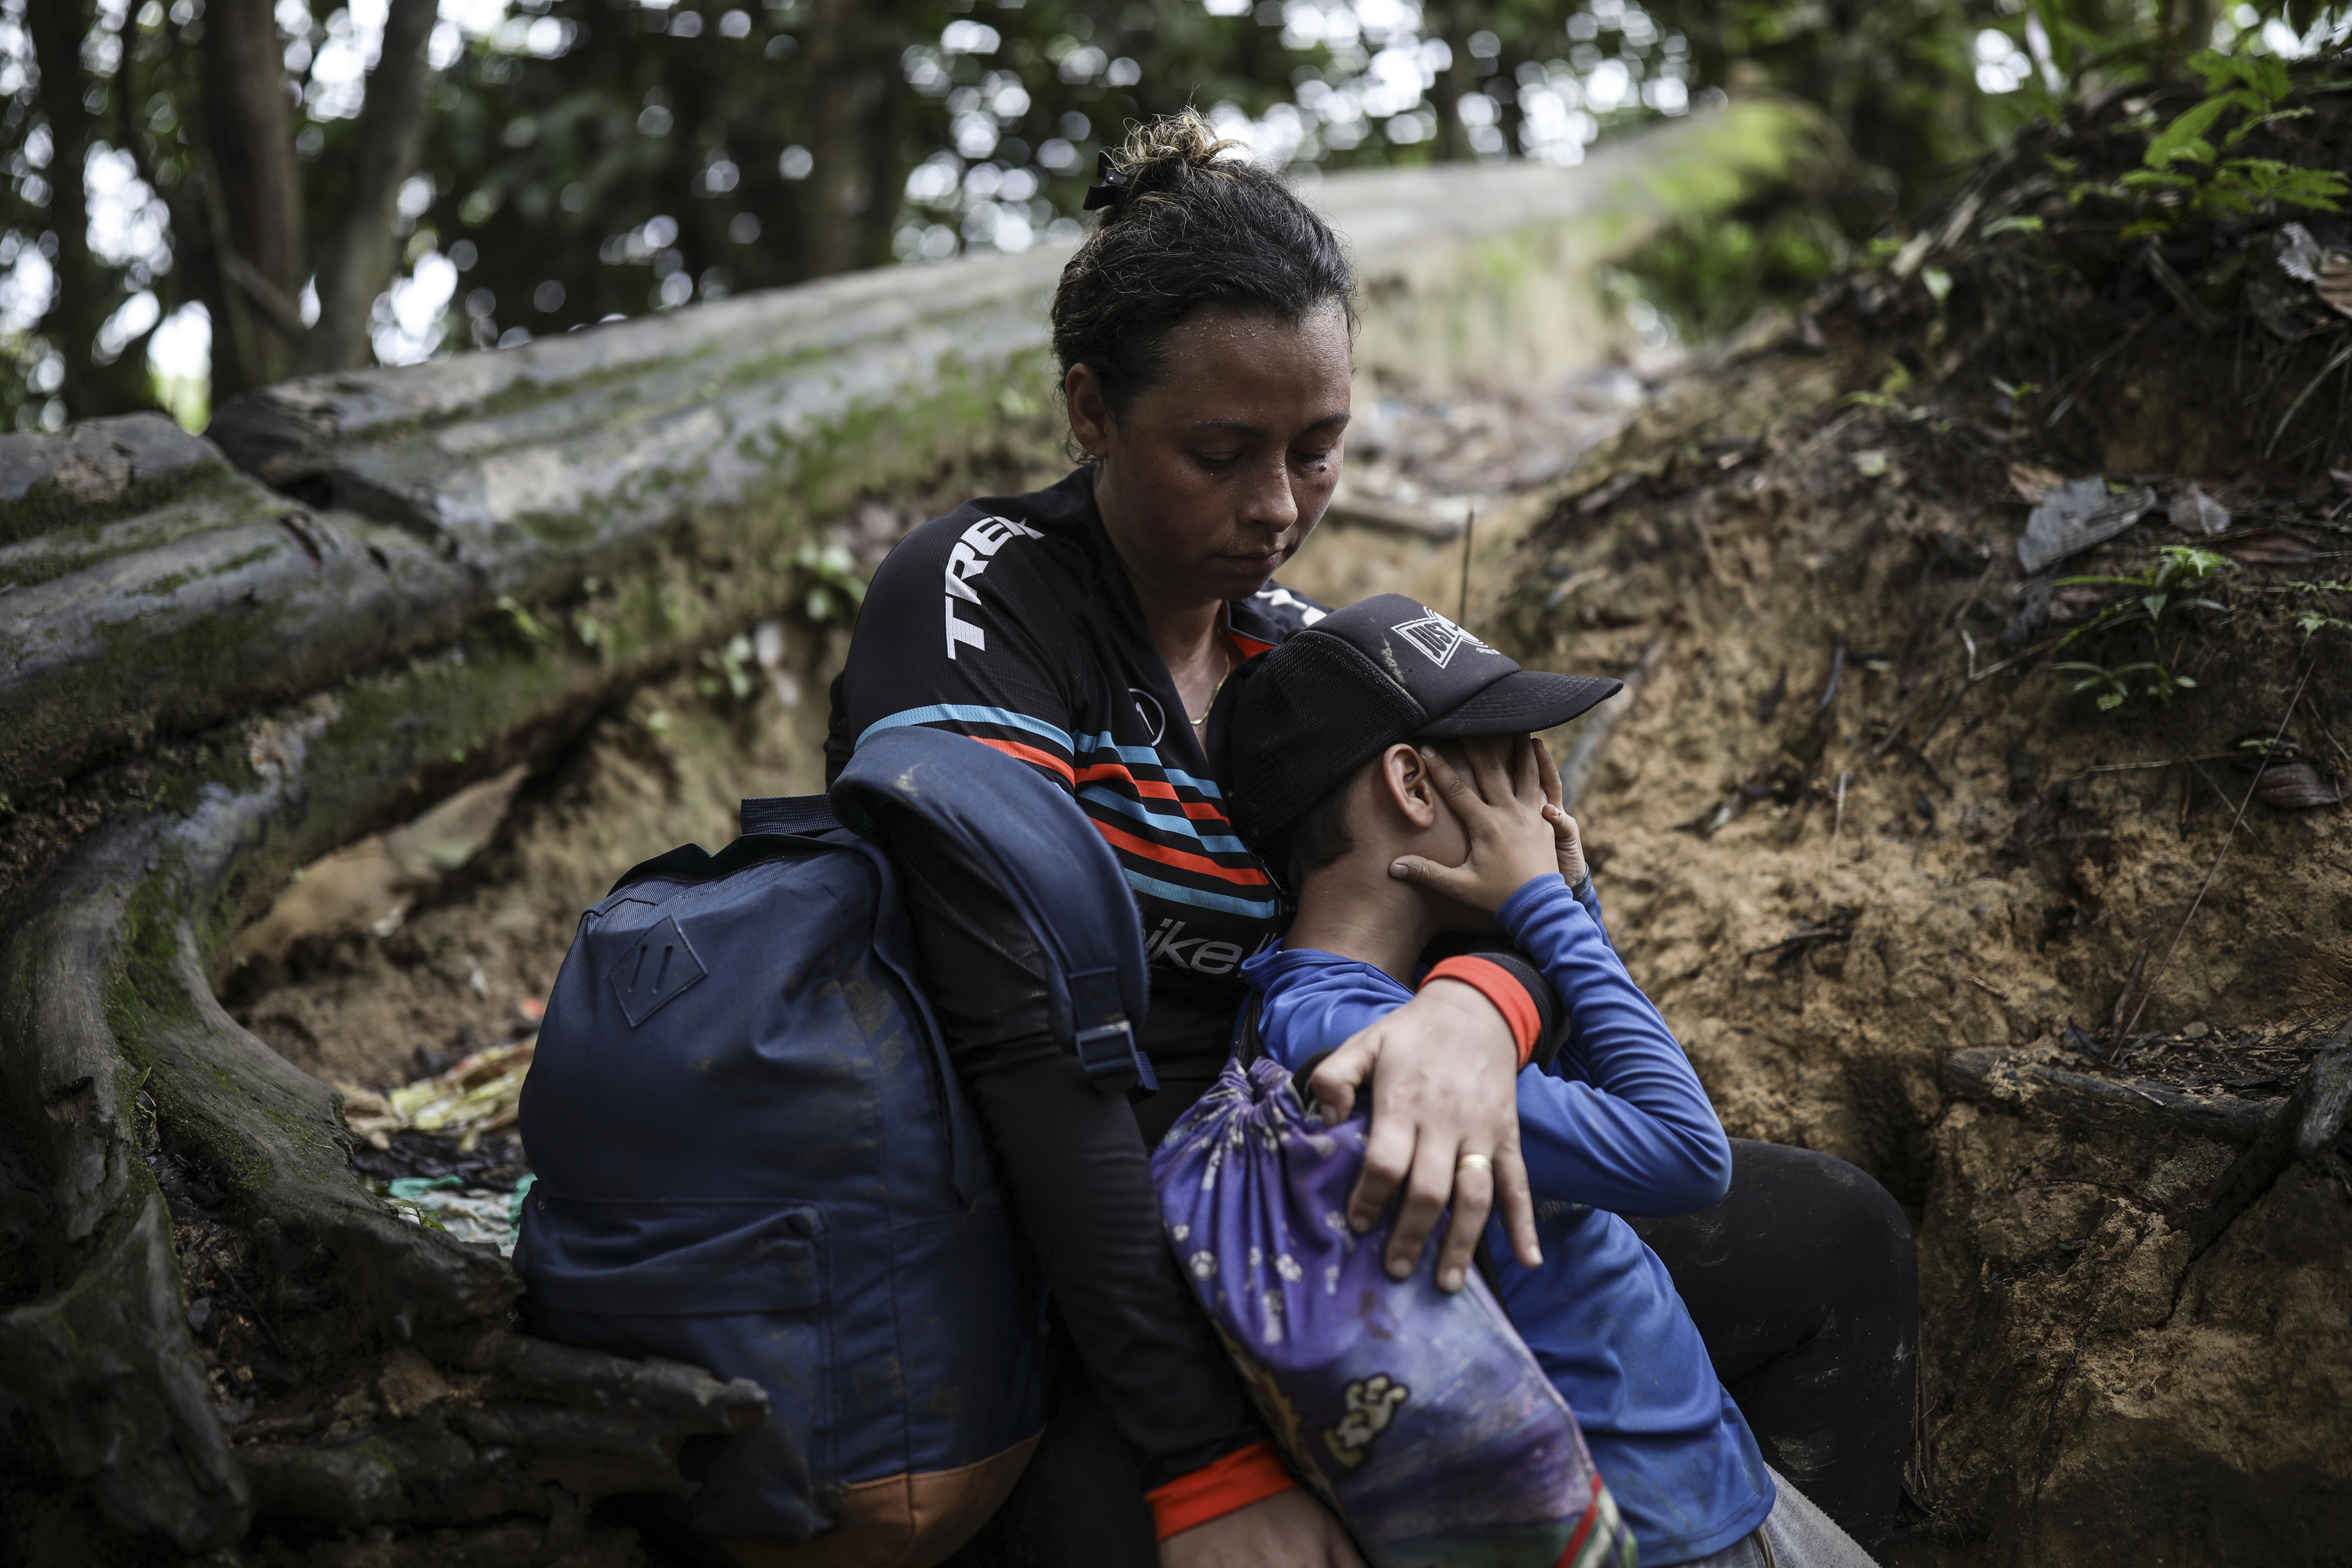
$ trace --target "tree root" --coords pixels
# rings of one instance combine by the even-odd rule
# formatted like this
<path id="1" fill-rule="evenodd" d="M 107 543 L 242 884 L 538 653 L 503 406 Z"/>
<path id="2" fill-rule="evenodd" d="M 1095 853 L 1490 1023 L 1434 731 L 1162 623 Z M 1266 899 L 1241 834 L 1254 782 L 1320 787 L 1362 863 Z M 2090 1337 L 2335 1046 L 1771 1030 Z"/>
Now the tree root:
<path id="1" fill-rule="evenodd" d="M 26 1470 L 76 1489 L 112 1530 L 193 1552 L 237 1541 L 257 1517 L 298 1520 L 308 1529 L 457 1524 L 517 1512 L 564 1518 L 610 1492 L 684 1490 L 676 1458 L 688 1437 L 742 1430 L 765 1411 L 760 1390 L 670 1363 L 639 1363 L 535 1342 L 506 1331 L 519 1283 L 501 1258 L 409 1221 L 354 1176 L 338 1097 L 236 1025 L 210 994 L 205 965 L 248 904 L 302 860 L 407 803 L 455 751 L 487 771 L 546 752 L 608 699 L 683 651 L 673 642 L 614 662 L 517 639 L 341 692 L 253 725 L 244 742 L 203 752 L 164 784 L 157 810 L 105 826 L 0 911 L 0 1121 L 20 1190 L 11 1215 L 33 1243 L 0 1324 L 0 1401 Z M 332 1422 L 253 1420 L 226 1430 L 191 1327 L 156 1162 L 191 1168 L 216 1190 L 260 1279 L 257 1312 L 306 1384 L 360 1382 Z"/>

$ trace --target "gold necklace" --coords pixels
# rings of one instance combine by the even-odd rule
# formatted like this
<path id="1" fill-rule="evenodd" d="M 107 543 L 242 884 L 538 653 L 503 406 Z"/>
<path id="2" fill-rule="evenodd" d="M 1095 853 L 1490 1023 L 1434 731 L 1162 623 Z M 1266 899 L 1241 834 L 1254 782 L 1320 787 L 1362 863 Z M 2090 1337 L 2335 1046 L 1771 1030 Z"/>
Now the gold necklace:
<path id="1" fill-rule="evenodd" d="M 1225 642 L 1226 658 L 1224 669 L 1213 688 L 1202 717 L 1188 720 L 1193 728 L 1198 729 L 1205 725 L 1213 710 L 1214 702 L 1234 667 L 1234 649 L 1229 637 Z"/>

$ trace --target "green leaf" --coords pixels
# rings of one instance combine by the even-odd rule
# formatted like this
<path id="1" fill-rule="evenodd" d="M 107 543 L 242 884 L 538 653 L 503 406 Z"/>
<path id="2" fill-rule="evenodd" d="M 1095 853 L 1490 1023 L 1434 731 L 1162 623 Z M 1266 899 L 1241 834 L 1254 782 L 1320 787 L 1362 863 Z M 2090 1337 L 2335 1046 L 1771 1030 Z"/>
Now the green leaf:
<path id="1" fill-rule="evenodd" d="M 2126 694 L 2119 692 L 2104 694 L 2096 700 L 2098 708 L 2103 711 L 2111 710 L 2118 707 L 2126 700 Z"/>
<path id="2" fill-rule="evenodd" d="M 2201 77 L 2209 93 L 2220 92 L 2232 80 L 2253 86 L 2244 60 L 2209 47 L 2191 55 L 2183 64 Z"/>
<path id="3" fill-rule="evenodd" d="M 555 636 L 523 605 L 509 595 L 499 595 L 495 602 L 495 607 L 507 615 L 515 627 L 531 640 L 543 645 L 552 645 L 556 640 Z"/>
<path id="4" fill-rule="evenodd" d="M 2291 91 L 2291 79 L 2284 62 L 2276 56 L 2255 56 L 2245 60 L 2245 80 L 2271 104 L 2274 105 L 2284 100 Z"/>
<path id="5" fill-rule="evenodd" d="M 2190 107 L 2150 140 L 2143 160 L 2147 168 L 2161 170 L 2184 158 L 2210 163 L 2217 154 L 2203 136 L 2227 110 L 2251 96 L 2232 91 L 2210 97 Z"/>
<path id="6" fill-rule="evenodd" d="M 2021 215 L 2009 215 L 1992 220 L 1984 225 L 1980 234 L 1987 238 L 2012 232 L 2040 233 L 2046 228 L 2043 220 L 2038 216 Z"/>

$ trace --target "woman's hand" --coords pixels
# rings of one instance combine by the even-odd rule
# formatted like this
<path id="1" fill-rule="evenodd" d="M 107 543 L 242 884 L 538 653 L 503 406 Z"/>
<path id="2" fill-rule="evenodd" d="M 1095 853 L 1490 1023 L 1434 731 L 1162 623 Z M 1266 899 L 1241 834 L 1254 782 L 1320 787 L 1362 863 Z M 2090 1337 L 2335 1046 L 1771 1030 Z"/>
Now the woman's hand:
<path id="1" fill-rule="evenodd" d="M 1516 1038 L 1499 1011 L 1475 986 L 1443 978 L 1426 984 L 1412 1000 L 1363 1029 L 1326 1058 L 1310 1079 L 1311 1089 L 1335 1121 L 1351 1113 L 1357 1091 L 1369 1081 L 1374 1098 L 1363 1173 L 1350 1199 L 1348 1222 L 1360 1234 L 1371 1228 L 1401 1185 L 1406 1193 L 1389 1242 L 1385 1266 L 1394 1279 L 1409 1278 L 1450 1196 L 1452 1214 L 1435 1266 L 1434 1281 L 1445 1292 L 1460 1289 L 1497 1195 L 1515 1256 L 1528 1268 L 1541 1265 L 1527 1173 L 1520 1151 L 1516 1087 L 1519 1063 Z"/>
<path id="2" fill-rule="evenodd" d="M 1172 1536 L 1159 1543 L 1160 1568 L 1364 1568 L 1363 1561 L 1343 1527 L 1311 1494 L 1295 1487 Z"/>

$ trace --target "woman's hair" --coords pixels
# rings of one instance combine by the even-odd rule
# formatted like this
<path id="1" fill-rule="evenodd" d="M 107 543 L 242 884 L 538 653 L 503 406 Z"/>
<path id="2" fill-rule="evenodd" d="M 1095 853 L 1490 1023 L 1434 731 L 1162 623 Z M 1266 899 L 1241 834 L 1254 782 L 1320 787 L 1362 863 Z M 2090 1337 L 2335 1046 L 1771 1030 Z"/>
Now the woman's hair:
<path id="1" fill-rule="evenodd" d="M 1065 376 L 1073 364 L 1090 366 L 1115 418 L 1163 372 L 1167 332 L 1203 307 L 1219 306 L 1296 323 L 1318 306 L 1337 301 L 1354 327 L 1352 272 L 1337 236 L 1293 191 L 1279 174 L 1243 158 L 1221 156 L 1240 144 L 1219 139 L 1197 110 L 1189 109 L 1134 128 L 1112 161 L 1122 177 L 1112 184 L 1118 197 L 1062 272 L 1051 310 L 1055 349 Z"/>

